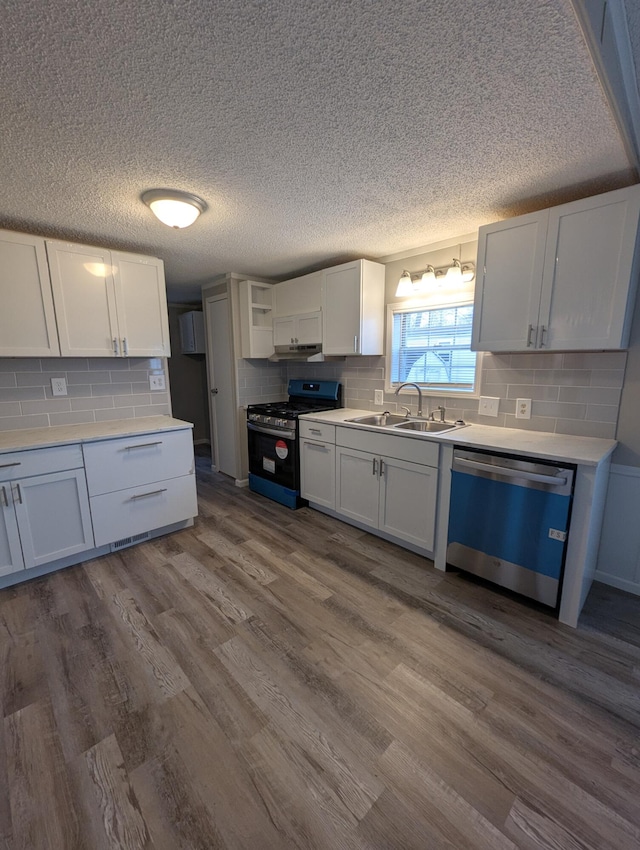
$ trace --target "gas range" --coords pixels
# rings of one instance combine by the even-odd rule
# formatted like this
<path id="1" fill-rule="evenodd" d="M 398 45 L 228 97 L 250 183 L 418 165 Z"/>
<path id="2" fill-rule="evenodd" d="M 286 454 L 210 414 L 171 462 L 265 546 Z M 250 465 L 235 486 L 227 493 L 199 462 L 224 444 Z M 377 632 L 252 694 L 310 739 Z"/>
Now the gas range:
<path id="1" fill-rule="evenodd" d="M 334 381 L 311 381 L 297 379 L 290 380 L 288 385 L 289 399 L 285 401 L 251 404 L 247 408 L 247 416 L 250 489 L 292 508 L 307 504 L 300 497 L 300 481 L 298 435 L 298 417 L 305 413 L 325 411 L 341 407 L 341 384 Z"/>
<path id="2" fill-rule="evenodd" d="M 288 387 L 289 395 L 289 401 L 283 401 L 251 404 L 247 408 L 247 420 L 255 424 L 295 431 L 297 427 L 297 420 L 300 415 L 311 412 L 318 412 L 341 407 L 341 385 L 334 381 L 315 381 L 291 380 Z"/>

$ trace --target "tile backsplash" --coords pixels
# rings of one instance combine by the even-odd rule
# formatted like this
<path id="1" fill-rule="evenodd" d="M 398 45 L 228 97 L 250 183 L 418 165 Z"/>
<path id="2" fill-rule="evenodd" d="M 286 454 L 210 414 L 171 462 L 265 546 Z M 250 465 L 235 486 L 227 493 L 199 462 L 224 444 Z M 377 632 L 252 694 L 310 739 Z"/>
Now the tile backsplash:
<path id="1" fill-rule="evenodd" d="M 482 358 L 480 390 L 482 395 L 500 398 L 498 418 L 478 414 L 478 398 L 425 396 L 424 409 L 431 410 L 442 404 L 446 409 L 448 419 L 463 418 L 466 422 L 585 436 L 611 438 L 615 436 L 627 354 L 623 351 L 610 352 L 485 354 Z M 400 411 L 403 405 L 410 407 L 413 414 L 417 413 L 417 395 L 385 393 L 383 405 L 374 405 L 374 389 L 384 390 L 386 361 L 382 357 L 351 357 L 344 360 L 319 364 L 288 363 L 287 378 L 320 378 L 340 380 L 343 385 L 343 406 L 362 409 Z M 532 419 L 515 419 L 516 398 L 532 399 Z"/>
<path id="2" fill-rule="evenodd" d="M 0 358 L 0 431 L 8 430 L 96 422 L 107 420 L 137 418 L 172 413 L 165 358 Z M 50 380 L 54 377 L 66 378 L 68 396 L 53 397 Z M 163 372 L 167 388 L 163 391 L 150 391 L 149 376 Z"/>

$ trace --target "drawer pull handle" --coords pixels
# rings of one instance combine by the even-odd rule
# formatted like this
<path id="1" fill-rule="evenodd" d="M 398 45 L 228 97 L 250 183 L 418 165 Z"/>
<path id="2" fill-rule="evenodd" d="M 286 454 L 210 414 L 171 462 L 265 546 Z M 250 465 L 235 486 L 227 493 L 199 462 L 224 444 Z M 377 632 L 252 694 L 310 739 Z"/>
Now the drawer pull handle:
<path id="1" fill-rule="evenodd" d="M 154 442 L 150 442 L 142 444 L 138 444 L 127 446 L 122 449 L 124 451 L 129 451 L 129 450 L 155 446 L 158 445 L 162 445 L 162 441 L 156 441 Z"/>
<path id="2" fill-rule="evenodd" d="M 2 495 L 2 502 L 4 507 L 8 507 L 9 503 L 7 495 L 5 486 L 4 485 L 1 487 Z"/>
<path id="3" fill-rule="evenodd" d="M 167 488 L 163 488 L 157 490 L 151 491 L 147 493 L 139 494 L 134 495 L 129 498 L 130 501 L 137 500 L 153 496 L 158 495 L 164 492 L 166 492 Z"/>
<path id="4" fill-rule="evenodd" d="M 311 428 L 309 428 L 310 433 L 319 434 L 323 433 L 322 432 L 321 429 Z"/>
<path id="5" fill-rule="evenodd" d="M 6 468 L 13 467 L 21 465 L 21 462 L 11 462 L 13 463 L 0 464 L 0 468 Z"/>

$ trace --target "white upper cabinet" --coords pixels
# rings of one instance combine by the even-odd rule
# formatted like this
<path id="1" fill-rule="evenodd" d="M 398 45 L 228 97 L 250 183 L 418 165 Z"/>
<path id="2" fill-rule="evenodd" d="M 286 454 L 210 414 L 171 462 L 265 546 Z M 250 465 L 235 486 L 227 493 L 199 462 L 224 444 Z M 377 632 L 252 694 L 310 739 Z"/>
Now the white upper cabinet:
<path id="1" fill-rule="evenodd" d="M 162 260 L 57 241 L 46 241 L 62 356 L 95 357 L 109 357 L 120 356 L 149 357 L 170 356 L 167 309 Z"/>
<path id="2" fill-rule="evenodd" d="M 273 318 L 320 311 L 322 304 L 322 291 L 323 271 L 318 271 L 291 279 L 274 285 L 272 294 L 273 298 Z"/>
<path id="3" fill-rule="evenodd" d="M 272 326 L 272 315 L 273 285 L 243 279 L 239 284 L 238 292 L 239 296 L 241 353 L 242 358 L 267 358 L 274 352 L 274 346 Z"/>
<path id="4" fill-rule="evenodd" d="M 359 260 L 323 270 L 323 352 L 328 355 L 378 355 L 384 352 L 383 343 L 385 269 L 384 265 L 365 260 Z"/>
<path id="5" fill-rule="evenodd" d="M 310 313 L 273 318 L 273 345 L 278 346 L 293 344 L 320 344 L 322 340 L 322 314 L 319 310 Z"/>
<path id="6" fill-rule="evenodd" d="M 158 258 L 113 251 L 111 255 L 115 288 L 115 297 L 119 332 L 123 356 L 140 357 L 161 357 L 170 355 L 169 328 L 163 262 Z"/>
<path id="7" fill-rule="evenodd" d="M 0 231 L 0 298 L 3 306 L 0 312 L 0 356 L 11 357 L 37 357 L 56 356 L 60 354 L 44 238 L 5 231 Z"/>
<path id="8" fill-rule="evenodd" d="M 478 273 L 474 314 L 473 349 L 491 351 L 550 350 L 564 351 L 624 348 L 628 342 L 637 273 L 634 266 L 640 207 L 640 186 L 634 186 L 479 228 Z"/>

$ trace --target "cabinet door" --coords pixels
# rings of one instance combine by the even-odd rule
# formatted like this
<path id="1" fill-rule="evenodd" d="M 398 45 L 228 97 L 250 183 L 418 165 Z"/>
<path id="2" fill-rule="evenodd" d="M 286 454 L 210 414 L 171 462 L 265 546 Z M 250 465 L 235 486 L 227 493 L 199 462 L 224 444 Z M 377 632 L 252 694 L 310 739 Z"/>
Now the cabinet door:
<path id="1" fill-rule="evenodd" d="M 55 356 L 60 355 L 49 272 L 47 262 L 44 238 L 5 231 L 0 231 L 0 297 L 2 304 L 0 315 L 0 357 L 38 357 Z"/>
<path id="2" fill-rule="evenodd" d="M 538 343 L 541 348 L 556 350 L 614 349 L 627 346 L 629 325 L 627 319 L 630 295 L 630 284 L 640 209 L 640 193 L 636 186 L 553 208 L 550 212 L 540 314 L 540 332 Z"/>
<path id="3" fill-rule="evenodd" d="M 296 325 L 294 316 L 274 318 L 273 323 L 273 341 L 275 346 L 286 345 L 293 343 L 295 336 Z"/>
<path id="4" fill-rule="evenodd" d="M 166 293 L 163 262 L 157 258 L 119 252 L 111 252 L 114 278 L 116 306 L 121 350 L 124 356 L 139 357 L 162 357 L 170 355 L 169 331 Z"/>
<path id="5" fill-rule="evenodd" d="M 300 315 L 296 317 L 294 334 L 296 342 L 302 344 L 311 344 L 322 343 L 322 314 L 318 310 L 312 313 Z"/>
<path id="6" fill-rule="evenodd" d="M 312 502 L 332 509 L 335 508 L 335 445 L 302 439 L 300 445 L 301 496 Z"/>
<path id="7" fill-rule="evenodd" d="M 535 347 L 544 261 L 547 226 L 549 211 L 546 210 L 481 227 L 479 233 L 477 272 L 478 276 L 474 306 L 472 349 L 483 351 L 517 351 Z"/>
<path id="8" fill-rule="evenodd" d="M 357 261 L 334 269 L 325 270 L 323 293 L 324 303 L 324 327 L 323 350 L 324 354 L 343 355 L 361 353 L 361 263 Z"/>
<path id="9" fill-rule="evenodd" d="M 434 543 L 438 472 L 436 468 L 420 465 L 386 457 L 381 459 L 379 525 L 381 530 L 422 548 L 433 551 Z"/>
<path id="10" fill-rule="evenodd" d="M 379 480 L 378 475 L 380 459 L 377 455 L 342 447 L 336 447 L 336 511 L 367 525 L 374 527 L 378 527 L 379 501 Z"/>
<path id="11" fill-rule="evenodd" d="M 286 316 L 318 311 L 322 306 L 322 291 L 323 273 L 318 271 L 276 284 L 273 288 L 273 306 L 274 316 Z"/>
<path id="12" fill-rule="evenodd" d="M 22 553 L 10 482 L 0 482 L 0 576 L 9 574 L 24 568 Z"/>
<path id="13" fill-rule="evenodd" d="M 121 354 L 117 321 L 111 252 L 70 243 L 47 241 L 46 245 L 62 356 L 93 357 L 112 357 Z"/>
<path id="14" fill-rule="evenodd" d="M 14 492 L 14 503 L 26 569 L 54 561 L 94 547 L 93 535 L 84 469 L 76 469 L 23 479 L 12 484 Z"/>

